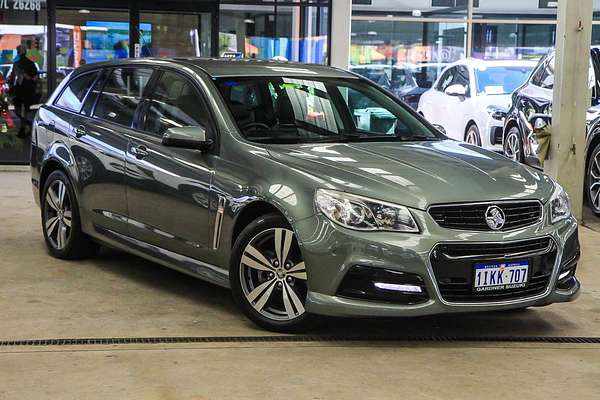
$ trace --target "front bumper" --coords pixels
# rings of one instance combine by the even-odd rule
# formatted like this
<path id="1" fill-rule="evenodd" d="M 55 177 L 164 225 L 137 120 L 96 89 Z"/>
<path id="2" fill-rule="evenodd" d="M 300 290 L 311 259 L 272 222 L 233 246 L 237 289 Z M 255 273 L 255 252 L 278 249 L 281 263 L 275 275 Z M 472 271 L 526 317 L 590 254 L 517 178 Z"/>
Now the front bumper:
<path id="1" fill-rule="evenodd" d="M 388 232 L 358 232 L 337 226 L 319 214 L 297 222 L 295 227 L 303 253 L 309 279 L 309 288 L 306 304 L 307 311 L 317 314 L 336 316 L 379 316 L 384 317 L 429 315 L 434 314 L 498 310 L 547 305 L 552 303 L 573 301 L 578 297 L 580 282 L 573 276 L 567 288 L 558 288 L 557 284 L 561 270 L 564 246 L 569 238 L 577 233 L 577 223 L 573 217 L 554 225 L 549 225 L 543 222 L 533 226 L 510 232 L 464 232 L 440 228 L 426 212 L 413 210 L 413 214 L 422 229 L 420 235 Z M 543 292 L 527 297 L 505 299 L 501 301 L 486 301 L 455 303 L 445 301 L 441 294 L 436 281 L 430 259 L 430 251 L 439 243 L 473 243 L 515 241 L 549 236 L 556 244 L 556 256 L 549 281 Z M 422 278 L 428 295 L 428 300 L 415 304 L 400 304 L 388 301 L 376 301 L 340 296 L 338 290 L 342 281 L 350 269 L 355 266 L 363 266 L 417 275 Z"/>

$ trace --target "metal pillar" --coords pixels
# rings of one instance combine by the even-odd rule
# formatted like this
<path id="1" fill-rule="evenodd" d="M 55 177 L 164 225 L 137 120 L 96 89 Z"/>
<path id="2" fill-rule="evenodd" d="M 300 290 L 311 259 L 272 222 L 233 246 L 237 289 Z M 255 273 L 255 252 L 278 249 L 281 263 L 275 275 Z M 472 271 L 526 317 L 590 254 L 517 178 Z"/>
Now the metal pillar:
<path id="1" fill-rule="evenodd" d="M 351 15 L 352 11 L 352 0 L 331 0 L 330 14 L 331 22 L 330 41 L 331 45 L 329 50 L 330 58 L 330 65 L 342 69 L 347 70 L 349 66 L 350 52 Z"/>
<path id="2" fill-rule="evenodd" d="M 586 111 L 590 106 L 590 92 L 588 80 L 593 8 L 591 0 L 559 0 L 558 5 L 554 89 L 553 93 L 552 132 L 549 160 L 544 164 L 545 172 L 554 177 L 565 189 L 571 198 L 573 213 L 578 220 L 582 222 L 586 124 Z"/>

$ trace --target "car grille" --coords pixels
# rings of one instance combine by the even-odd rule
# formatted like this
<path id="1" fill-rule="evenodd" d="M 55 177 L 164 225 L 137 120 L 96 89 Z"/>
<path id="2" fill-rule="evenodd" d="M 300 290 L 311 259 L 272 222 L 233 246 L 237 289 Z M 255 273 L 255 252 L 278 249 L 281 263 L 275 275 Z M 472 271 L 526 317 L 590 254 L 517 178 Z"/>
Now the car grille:
<path id="1" fill-rule="evenodd" d="M 508 300 L 530 297 L 543 293 L 548 286 L 557 254 L 556 244 L 549 238 L 540 238 L 513 242 L 501 243 L 444 243 L 436 245 L 431 254 L 430 261 L 438 288 L 443 299 L 449 302 L 484 302 Z M 475 264 L 483 261 L 504 261 L 508 262 L 529 261 L 529 282 L 526 287 L 494 292 L 474 293 L 473 284 Z"/>
<path id="2" fill-rule="evenodd" d="M 483 231 L 492 231 L 486 222 L 485 215 L 488 208 L 493 205 L 497 206 L 504 212 L 506 219 L 501 231 L 505 231 L 528 226 L 535 224 L 541 219 L 542 213 L 542 206 L 540 201 L 530 201 L 487 203 L 438 205 L 429 207 L 429 213 L 439 226 L 446 228 L 462 230 Z"/>

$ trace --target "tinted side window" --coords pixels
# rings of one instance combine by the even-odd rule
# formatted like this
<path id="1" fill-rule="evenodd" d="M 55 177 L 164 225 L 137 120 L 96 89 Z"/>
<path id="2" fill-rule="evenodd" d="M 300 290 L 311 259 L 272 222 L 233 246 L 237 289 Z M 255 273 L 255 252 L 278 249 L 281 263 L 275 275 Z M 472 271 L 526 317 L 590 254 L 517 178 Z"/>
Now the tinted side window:
<path id="1" fill-rule="evenodd" d="M 171 127 L 201 126 L 208 127 L 208 111 L 203 100 L 191 82 L 178 74 L 166 71 L 162 75 L 153 91 L 146 115 L 144 130 L 152 134 L 162 135 Z"/>
<path id="2" fill-rule="evenodd" d="M 81 106 L 86 94 L 96 78 L 99 72 L 95 72 L 87 74 L 75 78 L 64 90 L 58 99 L 55 104 L 61 107 L 72 111 L 79 112 Z"/>
<path id="3" fill-rule="evenodd" d="M 116 68 L 110 74 L 100 96 L 94 112 L 94 117 L 103 119 L 126 126 L 131 126 L 133 121 L 135 112 L 139 103 L 146 85 L 151 77 L 152 69 L 132 68 Z"/>
<path id="4" fill-rule="evenodd" d="M 82 115 L 91 116 L 92 110 L 95 103 L 99 95 L 107 76 L 106 71 L 96 82 L 90 91 L 86 99 L 81 111 Z"/>
<path id="5" fill-rule="evenodd" d="M 457 68 L 453 67 L 444 72 L 443 74 L 439 81 L 437 86 L 437 90 L 444 92 L 447 87 L 452 83 L 454 79 L 454 74 L 456 69 Z"/>

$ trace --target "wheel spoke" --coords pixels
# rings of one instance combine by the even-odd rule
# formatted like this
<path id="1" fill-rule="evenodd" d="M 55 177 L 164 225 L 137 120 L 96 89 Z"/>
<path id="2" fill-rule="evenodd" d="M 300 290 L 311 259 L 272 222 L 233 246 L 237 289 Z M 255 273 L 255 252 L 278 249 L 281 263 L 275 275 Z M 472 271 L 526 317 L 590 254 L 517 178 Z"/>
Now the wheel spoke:
<path id="1" fill-rule="evenodd" d="M 288 283 L 287 281 L 284 281 L 284 284 L 288 293 L 288 294 L 291 299 L 293 304 L 296 309 L 298 314 L 303 314 L 305 310 L 302 302 L 296 293 L 293 289 Z"/>
<path id="2" fill-rule="evenodd" d="M 59 181 L 58 182 L 58 198 L 57 205 L 61 208 L 65 207 L 64 206 L 64 202 L 65 198 L 66 188 L 63 182 Z"/>
<path id="3" fill-rule="evenodd" d="M 62 248 L 65 246 L 67 239 L 66 226 L 61 222 L 58 223 L 57 245 L 58 248 Z"/>
<path id="4" fill-rule="evenodd" d="M 45 226 L 48 237 L 50 237 L 52 235 L 58 224 L 59 219 L 58 216 L 57 216 L 49 218 L 46 222 L 45 225 Z"/>
<path id="5" fill-rule="evenodd" d="M 293 234 L 289 231 L 285 229 L 275 229 L 275 247 L 277 258 L 279 262 L 279 265 L 284 265 L 288 255 L 292 240 Z"/>
<path id="6" fill-rule="evenodd" d="M 70 211 L 65 211 L 63 215 L 63 218 L 62 222 L 69 228 L 71 228 L 71 219 L 72 215 Z"/>
<path id="7" fill-rule="evenodd" d="M 274 288 L 276 280 L 272 279 L 262 283 L 253 290 L 253 291 L 249 293 L 247 297 L 250 302 L 257 311 L 261 311 L 269 299 Z M 256 300 L 256 303 L 252 303 Z"/>
<path id="8" fill-rule="evenodd" d="M 290 299 L 290 295 L 288 291 L 288 285 L 284 285 L 282 292 L 283 301 L 286 313 L 290 319 L 295 317 L 297 315 L 296 314 L 292 306 Z"/>
<path id="9" fill-rule="evenodd" d="M 47 204 L 54 210 L 57 211 L 59 210 L 58 199 L 57 195 L 56 194 L 52 188 L 49 188 L 46 196 L 46 200 Z"/>
<path id="10" fill-rule="evenodd" d="M 303 280 L 307 280 L 307 276 L 305 268 L 305 264 L 304 262 L 300 262 L 291 268 L 287 271 L 287 275 L 299 279 Z"/>
<path id="11" fill-rule="evenodd" d="M 271 263 L 261 252 L 251 245 L 248 245 L 242 258 L 242 263 L 252 268 L 265 271 L 273 271 L 274 269 Z M 254 257 L 252 258 L 248 256 Z"/>
<path id="12" fill-rule="evenodd" d="M 600 209 L 600 189 L 599 189 L 594 196 L 594 200 L 593 198 L 592 203 L 593 204 L 599 209 Z"/>

